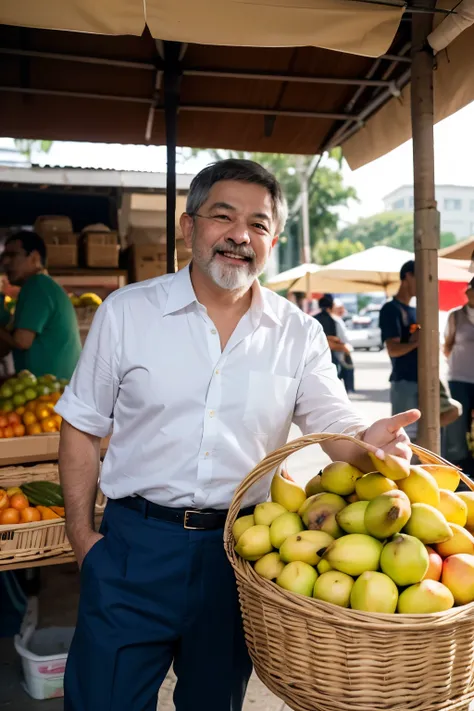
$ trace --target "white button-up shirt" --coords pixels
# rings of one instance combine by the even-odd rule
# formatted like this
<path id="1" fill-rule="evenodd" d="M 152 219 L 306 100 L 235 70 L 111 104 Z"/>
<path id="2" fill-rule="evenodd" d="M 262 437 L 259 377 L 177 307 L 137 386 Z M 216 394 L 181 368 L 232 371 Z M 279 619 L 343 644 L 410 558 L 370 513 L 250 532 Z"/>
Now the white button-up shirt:
<path id="1" fill-rule="evenodd" d="M 285 299 L 254 283 L 250 310 L 243 316 L 223 351 L 219 335 L 204 306 L 196 300 L 188 267 L 174 274 L 130 285 L 113 293 L 98 309 L 74 374 L 55 410 L 79 430 L 98 436 L 112 435 L 101 473 L 101 488 L 106 497 L 117 498 L 138 494 L 151 501 L 167 506 L 227 509 L 237 484 L 270 452 L 286 443 L 292 420 L 306 433 L 356 431 L 366 424 L 352 407 L 331 361 L 327 340 L 319 324 Z M 266 500 L 269 484 L 268 477 L 249 490 L 244 506 Z"/>

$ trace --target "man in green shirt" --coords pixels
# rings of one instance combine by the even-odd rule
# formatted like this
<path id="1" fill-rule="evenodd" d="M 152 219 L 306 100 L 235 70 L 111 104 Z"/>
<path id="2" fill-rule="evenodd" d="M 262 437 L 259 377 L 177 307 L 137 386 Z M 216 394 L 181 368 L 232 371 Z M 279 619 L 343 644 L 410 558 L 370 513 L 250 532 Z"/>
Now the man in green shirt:
<path id="1" fill-rule="evenodd" d="M 48 374 L 70 380 L 81 351 L 80 335 L 74 309 L 64 289 L 46 273 L 46 246 L 42 238 L 34 232 L 22 230 L 8 238 L 1 259 L 1 264 L 9 280 L 10 284 L 21 287 L 14 313 L 12 328 L 0 327 L 0 357 L 12 351 L 16 372 L 28 370 L 37 376 Z"/>

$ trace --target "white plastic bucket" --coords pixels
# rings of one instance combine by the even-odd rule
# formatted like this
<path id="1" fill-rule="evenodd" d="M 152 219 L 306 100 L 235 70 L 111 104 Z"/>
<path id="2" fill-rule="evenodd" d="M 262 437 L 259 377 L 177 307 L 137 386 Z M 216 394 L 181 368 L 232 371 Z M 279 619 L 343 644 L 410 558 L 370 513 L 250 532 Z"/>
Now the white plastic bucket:
<path id="1" fill-rule="evenodd" d="M 15 649 L 21 658 L 24 677 L 24 685 L 26 690 L 31 697 L 38 700 L 59 697 L 63 697 L 63 684 L 66 662 L 74 631 L 74 628 L 58 627 L 53 627 L 36 630 L 38 615 L 38 602 L 36 598 L 30 598 L 27 612 L 19 634 L 15 636 L 14 641 Z"/>

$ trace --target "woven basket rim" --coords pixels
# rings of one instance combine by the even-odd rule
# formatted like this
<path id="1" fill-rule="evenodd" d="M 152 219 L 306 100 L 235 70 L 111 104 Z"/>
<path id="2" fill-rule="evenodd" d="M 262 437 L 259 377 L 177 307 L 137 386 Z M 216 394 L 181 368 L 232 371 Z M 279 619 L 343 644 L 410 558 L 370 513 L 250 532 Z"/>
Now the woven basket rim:
<path id="1" fill-rule="evenodd" d="M 350 441 L 369 451 L 374 450 L 362 441 L 348 435 L 321 433 L 314 433 L 294 440 L 267 455 L 245 478 L 236 489 L 227 516 L 224 531 L 224 544 L 227 556 L 239 583 L 252 590 L 254 594 L 272 599 L 275 604 L 290 612 L 306 616 L 319 616 L 322 612 L 331 617 L 335 625 L 375 631 L 380 630 L 421 631 L 425 628 L 444 627 L 452 625 L 466 618 L 466 623 L 472 624 L 474 617 L 474 602 L 442 612 L 419 615 L 411 614 L 388 614 L 365 612 L 345 608 L 284 590 L 274 583 L 263 578 L 256 573 L 251 563 L 241 558 L 235 553 L 232 527 L 238 516 L 244 495 L 256 482 L 276 469 L 292 454 L 308 446 L 331 440 L 338 440 Z M 411 444 L 411 448 L 423 463 L 447 465 L 457 470 L 461 478 L 471 491 L 474 491 L 474 483 L 457 467 L 438 455 L 418 445 Z"/>

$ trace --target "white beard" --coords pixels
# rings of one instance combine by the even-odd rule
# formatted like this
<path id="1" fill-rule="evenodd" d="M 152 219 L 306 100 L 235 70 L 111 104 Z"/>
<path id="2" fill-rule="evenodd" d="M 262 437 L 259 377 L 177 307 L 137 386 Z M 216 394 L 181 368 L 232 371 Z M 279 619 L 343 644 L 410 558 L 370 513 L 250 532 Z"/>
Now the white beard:
<path id="1" fill-rule="evenodd" d="M 255 278 L 255 274 L 251 273 L 248 265 L 240 267 L 228 266 L 218 263 L 214 258 L 208 266 L 208 273 L 216 284 L 223 289 L 233 291 L 247 288 L 252 284 Z"/>

